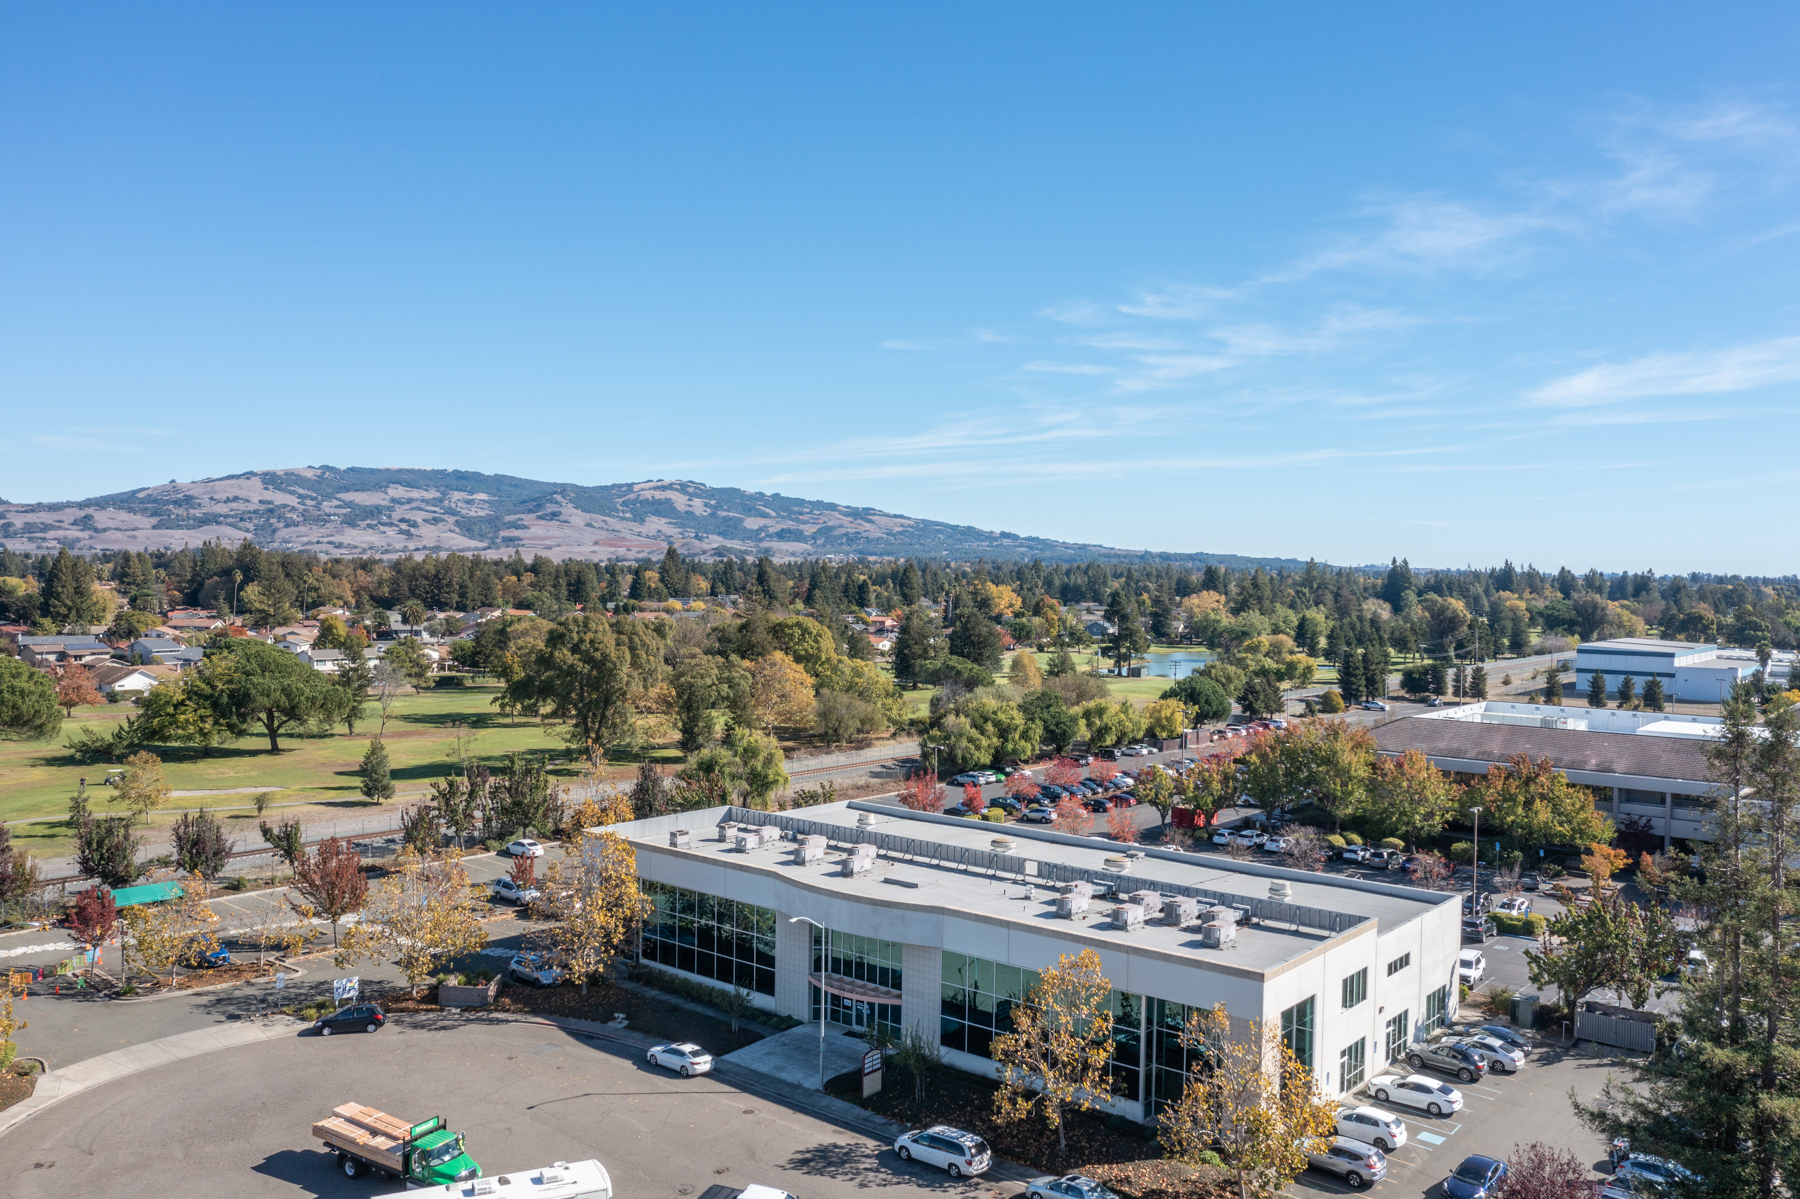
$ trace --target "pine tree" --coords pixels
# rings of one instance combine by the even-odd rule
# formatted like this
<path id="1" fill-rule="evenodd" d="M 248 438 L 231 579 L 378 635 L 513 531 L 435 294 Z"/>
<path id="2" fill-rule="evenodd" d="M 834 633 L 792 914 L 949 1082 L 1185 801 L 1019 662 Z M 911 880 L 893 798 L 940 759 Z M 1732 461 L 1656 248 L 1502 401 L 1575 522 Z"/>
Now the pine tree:
<path id="1" fill-rule="evenodd" d="M 1434 660 L 1430 665 L 1430 690 L 1432 694 L 1440 697 L 1449 693 L 1449 672 L 1447 664 L 1441 660 Z"/>
<path id="2" fill-rule="evenodd" d="M 361 763 L 360 772 L 362 777 L 361 790 L 362 795 L 379 803 L 393 798 L 395 790 L 391 777 L 389 758 L 382 739 L 376 736 L 370 742 Z"/>
<path id="3" fill-rule="evenodd" d="M 1588 702 L 1591 708 L 1601 709 L 1607 707 L 1607 681 L 1603 673 L 1596 671 L 1591 674 L 1588 692 Z"/>
<path id="4" fill-rule="evenodd" d="M 1648 710 L 1656 712 L 1664 712 L 1666 707 L 1666 698 L 1664 689 L 1660 679 L 1653 677 L 1646 682 L 1642 697 L 1643 707 Z"/>
<path id="5" fill-rule="evenodd" d="M 1354 705 L 1361 702 L 1365 697 L 1365 691 L 1363 669 L 1363 656 L 1360 650 L 1347 649 L 1343 652 L 1339 668 L 1339 691 L 1344 703 L 1348 705 Z"/>
<path id="6" fill-rule="evenodd" d="M 915 563 L 908 559 L 900 576 L 898 586 L 899 596 L 903 605 L 910 606 L 918 603 L 923 595 L 923 587 L 921 575 Z"/>
<path id="7" fill-rule="evenodd" d="M 1617 708 L 1626 709 L 1630 708 L 1636 697 L 1636 685 L 1633 676 L 1627 674 L 1621 678 L 1617 686 Z"/>
<path id="8" fill-rule="evenodd" d="M 1468 688 L 1470 697 L 1479 700 L 1485 700 L 1487 696 L 1488 681 L 1484 665 L 1477 663 L 1469 675 Z"/>
<path id="9" fill-rule="evenodd" d="M 1563 702 L 1563 689 L 1560 674 L 1553 670 L 1546 684 L 1544 699 L 1545 703 L 1554 706 L 1561 706 Z"/>

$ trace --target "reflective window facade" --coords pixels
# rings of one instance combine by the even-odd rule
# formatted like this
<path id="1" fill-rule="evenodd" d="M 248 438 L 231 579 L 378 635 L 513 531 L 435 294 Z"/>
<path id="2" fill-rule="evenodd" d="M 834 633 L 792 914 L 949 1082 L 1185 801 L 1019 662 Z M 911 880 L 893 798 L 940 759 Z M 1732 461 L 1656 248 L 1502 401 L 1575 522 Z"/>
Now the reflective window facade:
<path id="1" fill-rule="evenodd" d="M 775 995 L 775 911 L 669 885 L 645 880 L 642 889 L 654 906 L 645 924 L 640 960 L 771 996 Z"/>

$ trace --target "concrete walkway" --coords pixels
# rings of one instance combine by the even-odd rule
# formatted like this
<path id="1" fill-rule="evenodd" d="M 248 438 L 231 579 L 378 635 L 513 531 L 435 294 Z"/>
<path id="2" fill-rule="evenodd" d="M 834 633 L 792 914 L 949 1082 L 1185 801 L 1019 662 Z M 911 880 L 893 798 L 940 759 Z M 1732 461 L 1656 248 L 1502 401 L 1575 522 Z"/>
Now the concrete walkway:
<path id="1" fill-rule="evenodd" d="M 294 1037 L 307 1024 L 281 1015 L 262 1020 L 245 1020 L 220 1027 L 194 1030 L 132 1046 L 78 1062 L 62 1070 L 51 1071 L 41 1076 L 31 1097 L 0 1113 L 0 1136 L 44 1109 L 82 1091 L 164 1064 L 241 1045 Z"/>
<path id="2" fill-rule="evenodd" d="M 818 1025 L 808 1024 L 770 1036 L 720 1058 L 721 1062 L 743 1067 L 793 1086 L 817 1091 L 820 1084 L 820 1036 Z M 824 1075 L 826 1079 L 859 1067 L 868 1045 L 860 1037 L 847 1035 L 852 1030 L 834 1024 L 827 1027 L 824 1038 Z"/>

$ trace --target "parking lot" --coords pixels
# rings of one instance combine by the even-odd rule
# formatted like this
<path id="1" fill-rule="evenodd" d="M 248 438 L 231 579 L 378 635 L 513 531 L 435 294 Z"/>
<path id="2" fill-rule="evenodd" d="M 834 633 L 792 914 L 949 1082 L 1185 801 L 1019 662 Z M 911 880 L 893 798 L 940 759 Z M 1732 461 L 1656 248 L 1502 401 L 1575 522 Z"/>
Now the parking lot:
<path id="1" fill-rule="evenodd" d="M 1363 1190 L 1397 1196 L 1436 1194 L 1443 1179 L 1466 1155 L 1484 1154 L 1505 1160 L 1517 1145 L 1538 1142 L 1572 1151 L 1599 1176 L 1607 1169 L 1605 1142 L 1574 1119 L 1568 1096 L 1571 1088 L 1586 1101 L 1597 1095 L 1608 1075 L 1623 1073 L 1612 1059 L 1565 1051 L 1554 1038 L 1542 1039 L 1521 1072 L 1466 1084 L 1426 1070 L 1426 1076 L 1458 1088 L 1465 1097 L 1465 1107 L 1453 1116 L 1436 1120 L 1406 1107 L 1376 1103 L 1361 1090 L 1345 1105 L 1368 1104 L 1399 1115 L 1407 1124 L 1408 1144 L 1387 1154 L 1388 1177 Z M 1349 1194 L 1352 1190 L 1339 1177 L 1310 1168 L 1284 1192 L 1293 1197 Z"/>

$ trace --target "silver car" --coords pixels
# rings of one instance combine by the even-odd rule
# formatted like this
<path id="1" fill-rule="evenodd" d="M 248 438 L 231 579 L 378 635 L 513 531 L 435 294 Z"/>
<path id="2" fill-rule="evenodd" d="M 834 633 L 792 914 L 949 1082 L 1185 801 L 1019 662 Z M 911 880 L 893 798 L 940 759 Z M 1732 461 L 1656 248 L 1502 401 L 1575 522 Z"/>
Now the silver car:
<path id="1" fill-rule="evenodd" d="M 1377 1182 L 1385 1177 L 1387 1170 L 1386 1156 L 1372 1145 L 1341 1136 L 1332 1139 L 1327 1149 L 1309 1155 L 1309 1163 L 1315 1168 L 1338 1174 L 1351 1189 L 1358 1189 L 1366 1182 Z"/>
<path id="2" fill-rule="evenodd" d="M 926 1129 L 909 1131 L 898 1137 L 894 1144 L 896 1154 L 904 1161 L 917 1160 L 925 1164 L 944 1169 L 953 1178 L 983 1173 L 991 1164 L 991 1150 L 980 1136 L 946 1125 L 936 1125 Z"/>
<path id="3" fill-rule="evenodd" d="M 1119 1199 L 1116 1194 L 1094 1179 L 1078 1174 L 1069 1174 L 1060 1177 L 1048 1176 L 1034 1178 L 1027 1184 L 1026 1199 Z"/>
<path id="4" fill-rule="evenodd" d="M 1478 1033 L 1456 1038 L 1456 1043 L 1480 1056 L 1486 1063 L 1490 1073 L 1516 1073 L 1527 1059 L 1524 1053 L 1491 1036 Z"/>

